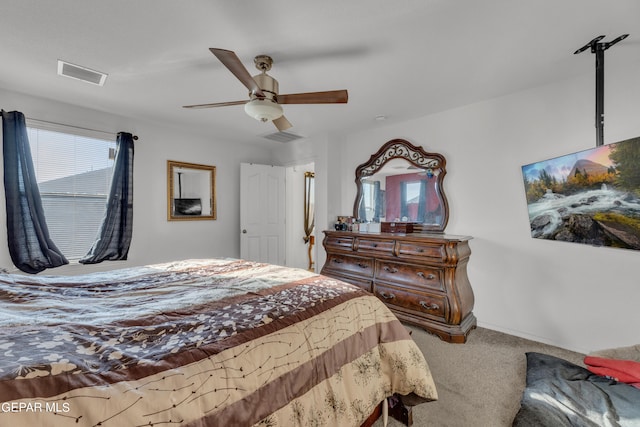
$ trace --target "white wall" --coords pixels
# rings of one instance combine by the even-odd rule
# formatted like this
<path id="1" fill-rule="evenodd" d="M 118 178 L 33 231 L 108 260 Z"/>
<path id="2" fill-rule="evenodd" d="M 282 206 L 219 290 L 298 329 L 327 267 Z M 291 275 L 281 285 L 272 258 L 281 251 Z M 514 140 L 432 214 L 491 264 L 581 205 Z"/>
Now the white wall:
<path id="1" fill-rule="evenodd" d="M 640 284 L 637 279 L 637 264 L 640 260 L 640 252 L 542 240 L 531 238 L 521 173 L 521 165 L 595 147 L 593 74 L 585 74 L 574 79 L 402 123 L 381 126 L 372 122 L 371 130 L 349 135 L 346 141 L 329 141 L 327 179 L 342 183 L 328 185 L 328 207 L 326 221 L 329 225 L 337 214 L 352 212 L 356 189 L 353 180 L 354 169 L 391 138 L 402 138 L 446 157 L 448 170 L 444 184 L 451 211 L 447 234 L 473 235 L 468 273 L 476 298 L 474 312 L 481 326 L 583 352 L 638 343 Z M 640 68 L 607 72 L 605 143 L 640 136 Z"/>
<path id="2" fill-rule="evenodd" d="M 148 123 L 7 91 L 0 91 L 2 106 L 6 111 L 17 110 L 23 112 L 25 117 L 111 132 L 126 131 L 137 135 L 140 139 L 135 142 L 134 173 L 134 204 L 133 237 L 128 260 L 123 262 L 105 262 L 93 266 L 73 265 L 47 270 L 44 274 L 73 274 L 181 259 L 216 257 L 240 257 L 239 236 L 240 223 L 239 218 L 240 162 L 272 164 L 270 149 L 212 140 L 168 128 L 160 123 Z M 172 160 L 211 165 L 216 165 L 217 221 L 167 221 L 167 189 L 166 160 Z M 14 269 L 6 244 L 0 246 L 0 267 Z M 0 241 L 7 242 L 5 205 L 2 201 L 0 211 Z M 4 201 L 4 187 L 0 186 L 0 198 Z"/>

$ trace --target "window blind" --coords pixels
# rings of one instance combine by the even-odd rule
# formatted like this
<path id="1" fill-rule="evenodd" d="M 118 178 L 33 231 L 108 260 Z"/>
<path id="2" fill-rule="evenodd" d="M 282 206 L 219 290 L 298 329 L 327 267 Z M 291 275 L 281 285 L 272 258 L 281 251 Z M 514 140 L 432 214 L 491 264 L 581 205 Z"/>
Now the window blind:
<path id="1" fill-rule="evenodd" d="M 91 246 L 99 229 L 106 207 L 114 161 L 113 156 L 116 146 L 115 137 L 113 141 L 87 136 L 36 127 L 28 123 L 28 134 L 32 157 L 45 215 L 51 238 L 62 252 L 69 260 L 78 259 L 84 256 Z"/>

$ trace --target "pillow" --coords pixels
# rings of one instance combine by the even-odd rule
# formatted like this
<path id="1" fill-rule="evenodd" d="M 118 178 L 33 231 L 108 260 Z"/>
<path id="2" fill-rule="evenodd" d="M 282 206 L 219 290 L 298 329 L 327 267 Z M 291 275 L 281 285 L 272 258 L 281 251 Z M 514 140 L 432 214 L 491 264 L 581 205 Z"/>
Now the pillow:
<path id="1" fill-rule="evenodd" d="M 527 353 L 526 385 L 521 402 L 521 406 L 513 422 L 513 426 L 558 427 L 562 426 L 577 427 L 640 426 L 640 390 L 627 384 L 617 382 L 608 378 L 596 375 L 584 368 L 562 359 L 539 353 Z"/>

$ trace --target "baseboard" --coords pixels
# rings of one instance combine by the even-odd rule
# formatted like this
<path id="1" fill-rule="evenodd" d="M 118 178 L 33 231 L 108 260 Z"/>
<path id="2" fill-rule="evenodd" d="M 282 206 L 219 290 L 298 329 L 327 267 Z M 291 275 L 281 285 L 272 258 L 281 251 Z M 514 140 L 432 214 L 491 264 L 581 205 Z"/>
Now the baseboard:
<path id="1" fill-rule="evenodd" d="M 540 343 L 583 354 L 588 354 L 589 350 L 567 347 L 566 346 L 548 339 L 521 331 L 503 327 L 501 326 L 478 320 L 478 327 L 492 330 L 536 342 Z"/>

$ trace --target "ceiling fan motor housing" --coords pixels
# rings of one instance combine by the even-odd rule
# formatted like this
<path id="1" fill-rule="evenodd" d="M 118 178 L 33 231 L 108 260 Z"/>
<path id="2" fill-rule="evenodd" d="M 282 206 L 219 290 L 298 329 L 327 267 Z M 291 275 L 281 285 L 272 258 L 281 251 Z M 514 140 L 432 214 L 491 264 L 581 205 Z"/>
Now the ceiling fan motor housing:
<path id="1" fill-rule="evenodd" d="M 279 89 L 279 85 L 277 80 L 265 73 L 262 73 L 252 77 L 269 100 L 270 99 L 275 100 L 275 98 L 278 93 Z M 254 94 L 249 95 L 253 98 Z"/>
<path id="2" fill-rule="evenodd" d="M 264 98 L 258 96 L 250 92 L 250 101 L 245 104 L 245 112 L 250 116 L 258 120 L 263 122 L 275 120 L 283 115 L 283 109 L 277 102 L 276 97 L 279 89 L 277 80 L 266 74 L 266 72 L 252 77 L 256 82 L 264 94 Z"/>

